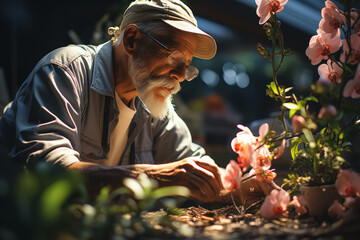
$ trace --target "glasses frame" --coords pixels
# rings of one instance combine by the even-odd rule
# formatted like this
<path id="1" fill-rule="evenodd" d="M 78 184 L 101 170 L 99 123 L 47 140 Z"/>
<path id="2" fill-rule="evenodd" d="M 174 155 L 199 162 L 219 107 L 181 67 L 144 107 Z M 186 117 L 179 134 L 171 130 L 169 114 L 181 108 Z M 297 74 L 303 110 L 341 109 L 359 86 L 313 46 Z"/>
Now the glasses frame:
<path id="1" fill-rule="evenodd" d="M 173 61 L 170 59 L 173 52 L 177 52 L 184 56 L 185 61 L 186 61 L 186 58 L 184 54 L 178 50 L 171 51 L 171 50 L 155 38 L 152 36 L 148 34 L 141 29 L 139 27 L 139 31 L 148 37 L 152 40 L 170 53 L 167 59 L 168 63 L 168 64 L 172 66 L 173 65 L 169 62 Z M 191 81 L 198 76 L 199 72 L 199 71 L 195 66 L 189 65 L 190 66 L 186 66 L 185 75 L 185 80 L 190 81 Z M 183 63 L 185 64 L 185 62 Z"/>

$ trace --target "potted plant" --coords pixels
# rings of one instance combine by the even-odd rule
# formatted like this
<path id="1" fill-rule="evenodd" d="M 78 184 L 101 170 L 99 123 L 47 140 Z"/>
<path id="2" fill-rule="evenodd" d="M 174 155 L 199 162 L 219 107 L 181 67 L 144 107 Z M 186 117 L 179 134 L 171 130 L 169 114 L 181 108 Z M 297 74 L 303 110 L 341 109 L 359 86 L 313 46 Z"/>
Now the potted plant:
<path id="1" fill-rule="evenodd" d="M 325 1 L 325 5 L 321 12 L 322 17 L 317 34 L 310 39 L 306 54 L 313 65 L 318 65 L 319 80 L 311 88 L 311 95 L 299 101 L 294 95 L 291 101 L 284 104 L 290 111 L 295 132 L 300 134 L 291 140 L 292 164 L 288 178 L 285 182 L 294 193 L 300 191 L 306 200 L 310 215 L 321 217 L 333 202 L 333 199 L 340 198 L 334 185 L 341 168 L 350 166 L 345 159 L 346 153 L 351 151 L 351 141 L 359 132 L 359 124 L 360 110 L 359 105 L 360 87 L 360 42 L 359 29 L 360 25 L 359 10 L 352 8 L 355 1 L 342 1 L 344 10 L 340 10 L 332 1 Z"/>
<path id="2" fill-rule="evenodd" d="M 359 135 L 360 125 L 360 106 L 359 102 L 360 92 L 360 11 L 354 8 L 355 0 L 340 1 L 343 5 L 343 11 L 331 1 L 325 1 L 321 13 L 322 17 L 317 34 L 310 39 L 308 48 L 305 53 L 313 65 L 318 65 L 319 80 L 311 86 L 310 95 L 303 97 L 299 97 L 293 92 L 293 88 L 280 85 L 277 78 L 277 74 L 286 58 L 292 55 L 291 50 L 285 48 L 284 40 L 281 28 L 281 23 L 277 18 L 277 14 L 283 10 L 287 0 L 255 0 L 258 6 L 257 14 L 260 18 L 259 24 L 263 25 L 267 37 L 271 42 L 271 48 L 258 43 L 258 52 L 266 59 L 272 61 L 273 79 L 267 86 L 266 94 L 281 104 L 280 114 L 275 117 L 271 125 L 267 128 L 265 134 L 263 129 L 259 137 L 255 137 L 243 126 L 239 126 L 242 130 L 234 140 L 232 144 L 233 150 L 239 154 L 238 162 L 241 167 L 246 169 L 250 164 L 253 168 L 252 173 L 264 178 L 271 173 L 271 181 L 275 174 L 268 163 L 259 168 L 259 159 L 268 159 L 270 163 L 282 150 L 285 140 L 291 141 L 291 162 L 290 173 L 282 185 L 293 196 L 301 194 L 305 200 L 310 216 L 323 217 L 334 200 L 340 198 L 334 185 L 341 168 L 350 167 L 346 154 L 351 151 L 351 142 L 353 138 Z M 273 127 L 276 120 L 280 120 L 284 130 L 280 133 L 273 132 Z M 287 114 L 291 121 L 293 129 L 289 128 L 286 123 Z M 310 196 L 315 197 L 317 205 L 313 207 L 311 201 Z M 243 140 L 246 134 L 252 136 L 252 140 Z M 322 194 L 330 194 L 322 200 L 319 199 Z M 247 145 L 251 146 L 251 151 L 245 150 Z M 270 150 L 260 152 L 265 147 Z M 233 163 L 229 170 L 235 168 Z M 314 190 L 315 185 L 318 190 Z"/>

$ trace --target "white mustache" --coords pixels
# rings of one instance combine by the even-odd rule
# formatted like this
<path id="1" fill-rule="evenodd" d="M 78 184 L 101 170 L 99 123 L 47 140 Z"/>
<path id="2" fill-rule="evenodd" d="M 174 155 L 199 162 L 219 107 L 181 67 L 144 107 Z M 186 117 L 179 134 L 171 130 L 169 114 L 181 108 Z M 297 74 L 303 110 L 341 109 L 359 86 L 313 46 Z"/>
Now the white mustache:
<path id="1" fill-rule="evenodd" d="M 158 78 L 152 78 L 147 81 L 147 86 L 145 87 L 152 89 L 155 87 L 163 87 L 168 88 L 171 92 L 171 94 L 175 94 L 180 91 L 181 87 L 179 83 L 179 82 L 168 77 L 160 77 Z"/>

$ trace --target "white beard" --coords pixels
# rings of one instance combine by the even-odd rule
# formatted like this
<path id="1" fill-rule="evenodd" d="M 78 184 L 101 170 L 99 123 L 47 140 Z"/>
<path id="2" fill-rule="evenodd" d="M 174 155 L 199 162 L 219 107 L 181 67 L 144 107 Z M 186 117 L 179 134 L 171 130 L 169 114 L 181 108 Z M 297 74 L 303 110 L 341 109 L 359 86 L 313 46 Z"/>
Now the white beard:
<path id="1" fill-rule="evenodd" d="M 172 95 L 177 93 L 180 89 L 180 85 L 178 81 L 172 79 L 172 78 L 163 76 L 154 78 L 148 74 L 147 69 L 145 65 L 141 59 L 135 59 L 130 65 L 129 75 L 133 80 L 140 97 L 152 116 L 158 119 L 164 119 L 168 112 L 170 107 L 172 107 Z"/>

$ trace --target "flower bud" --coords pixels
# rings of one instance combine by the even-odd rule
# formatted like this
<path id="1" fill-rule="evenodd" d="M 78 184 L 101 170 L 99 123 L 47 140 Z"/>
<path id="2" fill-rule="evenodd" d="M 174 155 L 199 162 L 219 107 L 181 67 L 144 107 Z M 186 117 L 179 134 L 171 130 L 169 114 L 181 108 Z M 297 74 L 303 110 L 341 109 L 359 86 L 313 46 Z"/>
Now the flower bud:
<path id="1" fill-rule="evenodd" d="M 332 105 L 328 105 L 323 107 L 322 107 L 319 112 L 318 117 L 320 119 L 325 118 L 332 117 L 336 116 L 337 112 L 336 108 Z"/>
<path id="2" fill-rule="evenodd" d="M 265 48 L 261 45 L 263 44 L 258 43 L 257 48 L 258 53 L 262 56 L 265 56 L 266 52 Z"/>
<path id="3" fill-rule="evenodd" d="M 306 122 L 305 118 L 301 116 L 297 115 L 293 116 L 293 117 L 291 121 L 291 123 L 294 129 L 294 133 L 300 132 L 304 126 Z"/>
<path id="4" fill-rule="evenodd" d="M 263 25 L 263 29 L 265 30 L 269 30 L 272 26 L 271 23 L 267 22 Z"/>

